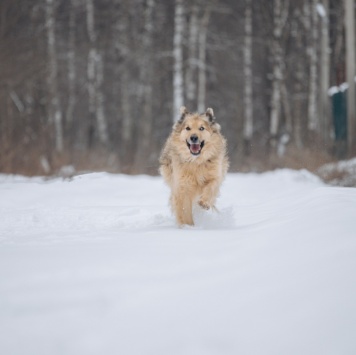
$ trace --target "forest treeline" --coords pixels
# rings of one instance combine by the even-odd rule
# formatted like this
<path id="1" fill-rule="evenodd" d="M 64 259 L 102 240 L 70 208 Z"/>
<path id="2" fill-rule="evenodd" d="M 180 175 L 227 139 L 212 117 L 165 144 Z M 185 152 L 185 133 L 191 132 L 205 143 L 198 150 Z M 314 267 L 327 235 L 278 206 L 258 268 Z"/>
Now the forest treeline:
<path id="1" fill-rule="evenodd" d="M 131 173 L 157 173 L 159 153 L 177 115 L 180 106 L 184 104 L 189 110 L 202 112 L 212 106 L 227 138 L 232 169 L 237 170 L 247 166 L 255 170 L 269 163 L 276 165 L 294 161 L 302 166 L 313 154 L 319 159 L 333 152 L 333 130 L 328 87 L 345 82 L 344 2 L 337 0 L 276 0 L 270 1 L 242 0 L 0 0 L 0 172 L 31 174 L 53 174 L 64 165 L 72 165 L 77 169 L 103 169 Z"/>

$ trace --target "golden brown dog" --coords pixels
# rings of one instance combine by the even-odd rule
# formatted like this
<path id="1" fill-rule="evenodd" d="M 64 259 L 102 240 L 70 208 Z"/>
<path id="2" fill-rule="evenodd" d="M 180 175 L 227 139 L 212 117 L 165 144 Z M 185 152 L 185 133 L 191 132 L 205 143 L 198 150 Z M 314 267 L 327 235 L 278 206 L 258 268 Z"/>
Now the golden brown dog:
<path id="1" fill-rule="evenodd" d="M 171 193 L 170 202 L 178 224 L 181 225 L 185 224 L 192 225 L 194 224 L 192 212 L 193 203 L 198 203 L 202 208 L 207 209 L 213 208 L 217 197 L 219 193 L 219 188 L 227 172 L 229 166 L 226 149 L 226 141 L 220 132 L 220 125 L 216 122 L 212 108 L 208 108 L 204 114 L 192 113 L 188 112 L 186 108 L 182 106 L 180 119 L 174 125 L 172 131 L 166 142 L 161 154 L 160 161 L 160 171 L 165 181 L 171 189 Z"/>

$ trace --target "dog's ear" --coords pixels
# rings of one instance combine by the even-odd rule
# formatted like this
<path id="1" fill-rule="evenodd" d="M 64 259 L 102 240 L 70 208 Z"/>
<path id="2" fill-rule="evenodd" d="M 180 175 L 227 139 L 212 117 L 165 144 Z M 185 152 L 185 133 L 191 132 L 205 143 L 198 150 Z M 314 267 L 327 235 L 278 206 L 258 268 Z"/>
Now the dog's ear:
<path id="1" fill-rule="evenodd" d="M 180 109 L 180 117 L 177 123 L 180 124 L 183 122 L 185 117 L 188 112 L 188 111 L 185 106 L 182 106 Z"/>
<path id="2" fill-rule="evenodd" d="M 214 113 L 212 108 L 207 108 L 205 115 L 208 117 L 209 123 L 213 124 L 214 122 L 215 124 L 215 118 Z"/>
<path id="3" fill-rule="evenodd" d="M 205 114 L 209 121 L 210 125 L 214 132 L 219 132 L 221 127 L 220 126 L 216 121 L 216 119 L 212 108 L 208 108 Z"/>
<path id="4" fill-rule="evenodd" d="M 173 126 L 173 130 L 178 130 L 179 126 L 180 127 L 184 120 L 186 115 L 189 113 L 187 109 L 185 108 L 187 107 L 182 106 L 180 109 L 180 116 L 178 120 L 178 121 L 175 122 Z"/>

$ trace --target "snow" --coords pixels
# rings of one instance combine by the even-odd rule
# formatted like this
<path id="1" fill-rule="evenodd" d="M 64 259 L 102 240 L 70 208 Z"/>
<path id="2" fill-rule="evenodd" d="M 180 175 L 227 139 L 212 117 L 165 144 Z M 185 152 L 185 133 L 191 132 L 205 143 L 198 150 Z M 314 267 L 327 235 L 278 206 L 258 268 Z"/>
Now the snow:
<path id="1" fill-rule="evenodd" d="M 340 92 L 340 88 L 337 86 L 333 86 L 329 88 L 328 91 L 328 95 L 331 96 L 332 96 Z"/>
<path id="2" fill-rule="evenodd" d="M 105 173 L 94 173 L 77 176 L 70 180 L 33 178 L 0 174 L 0 354 L 13 355 L 46 355 L 67 354 L 71 355 L 110 354 L 140 355 L 281 354 L 356 354 L 356 189 L 326 186 L 315 176 L 305 171 L 280 170 L 262 174 L 229 174 L 223 186 L 217 212 L 195 211 L 196 227 L 177 228 L 168 208 L 169 192 L 159 177 L 113 175 Z"/>
<path id="3" fill-rule="evenodd" d="M 328 181 L 328 185 L 351 187 L 356 187 L 356 158 L 351 159 L 339 161 L 331 163 L 326 164 L 322 166 L 317 170 L 317 174 L 322 177 L 324 181 Z"/>
<path id="4" fill-rule="evenodd" d="M 335 95 L 335 94 L 340 92 L 344 92 L 349 89 L 349 85 L 346 81 L 339 86 L 333 86 L 328 89 L 328 95 L 331 96 Z M 356 77 L 355 75 L 354 80 L 356 83 Z"/>

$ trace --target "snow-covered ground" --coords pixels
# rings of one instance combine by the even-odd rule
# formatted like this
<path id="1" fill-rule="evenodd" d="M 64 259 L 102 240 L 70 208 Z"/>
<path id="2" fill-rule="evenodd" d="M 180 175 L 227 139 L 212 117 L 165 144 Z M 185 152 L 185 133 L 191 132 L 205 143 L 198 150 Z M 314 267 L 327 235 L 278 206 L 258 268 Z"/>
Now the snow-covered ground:
<path id="1" fill-rule="evenodd" d="M 340 161 L 323 165 L 317 170 L 317 174 L 325 181 L 327 181 L 329 185 L 338 186 L 352 187 L 356 187 L 356 158 Z"/>
<path id="2" fill-rule="evenodd" d="M 0 175 L 0 354 L 5 355 L 161 355 L 260 354 L 337 355 L 356 354 L 356 189 L 326 186 L 314 176 L 304 171 L 282 170 L 263 174 L 230 174 L 224 183 L 218 205 L 220 213 L 196 211 L 197 227 L 177 228 L 168 208 L 168 190 L 159 177 L 113 175 L 98 173 L 76 176 L 72 181 L 48 180 Z"/>

